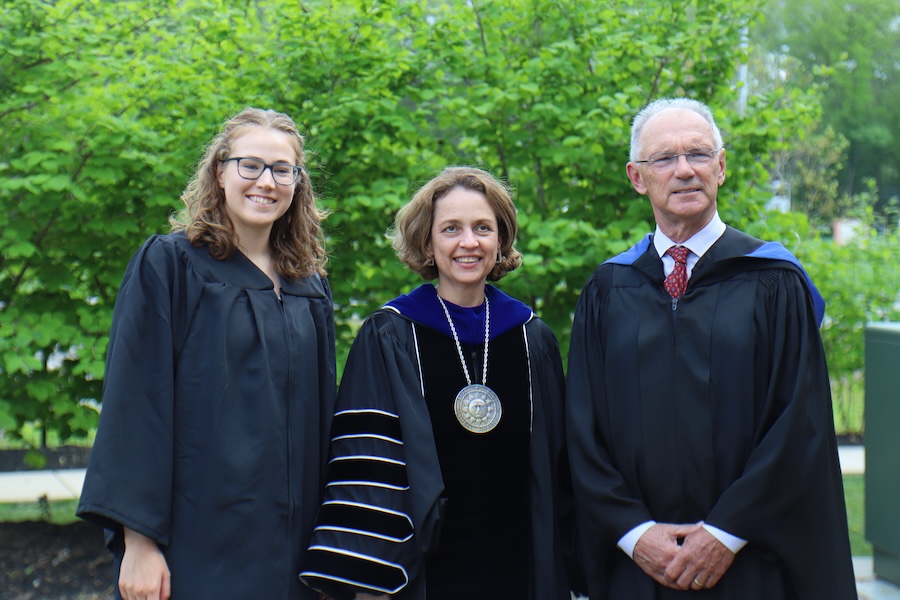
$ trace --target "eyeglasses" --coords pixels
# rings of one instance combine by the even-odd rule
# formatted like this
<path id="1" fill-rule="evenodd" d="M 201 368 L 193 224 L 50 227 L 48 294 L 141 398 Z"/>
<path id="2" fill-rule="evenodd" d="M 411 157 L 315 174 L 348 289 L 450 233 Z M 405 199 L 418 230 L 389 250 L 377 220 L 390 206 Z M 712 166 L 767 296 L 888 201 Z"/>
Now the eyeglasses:
<path id="1" fill-rule="evenodd" d="M 239 176 L 248 180 L 256 180 L 260 178 L 267 168 L 270 170 L 275 183 L 286 186 L 291 185 L 296 182 L 303 168 L 287 163 L 280 163 L 268 164 L 259 159 L 244 157 L 232 157 L 220 161 L 223 162 L 236 161 Z"/>
<path id="2" fill-rule="evenodd" d="M 646 160 L 639 160 L 633 161 L 634 163 L 647 164 L 653 169 L 658 172 L 664 172 L 674 168 L 676 166 L 679 157 L 684 156 L 690 165 L 695 166 L 704 166 L 710 163 L 716 158 L 723 148 L 717 149 L 691 149 L 684 153 L 668 153 L 655 155 Z"/>

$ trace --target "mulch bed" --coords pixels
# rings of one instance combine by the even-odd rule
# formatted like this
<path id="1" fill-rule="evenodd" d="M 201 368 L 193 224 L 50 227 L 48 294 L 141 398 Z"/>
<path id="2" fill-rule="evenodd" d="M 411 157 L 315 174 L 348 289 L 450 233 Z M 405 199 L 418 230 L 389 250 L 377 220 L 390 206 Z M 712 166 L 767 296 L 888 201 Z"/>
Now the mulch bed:
<path id="1" fill-rule="evenodd" d="M 113 574 L 112 557 L 105 547 L 102 530 L 96 526 L 82 521 L 61 525 L 40 521 L 0 522 L 0 600 L 106 600 L 113 597 Z M 90 448 L 68 446 L 45 451 L 47 460 L 44 469 L 84 468 L 90 453 Z M 24 461 L 26 450 L 1 450 L 0 455 L 0 472 L 30 470 L 30 466 Z"/>
<path id="2" fill-rule="evenodd" d="M 101 529 L 84 521 L 65 525 L 58 525 L 41 521 L 0 523 L 0 580 L 4 581 L 0 589 L 0 599 L 9 600 L 105 600 L 113 597 L 113 576 L 112 557 L 105 547 Z"/>

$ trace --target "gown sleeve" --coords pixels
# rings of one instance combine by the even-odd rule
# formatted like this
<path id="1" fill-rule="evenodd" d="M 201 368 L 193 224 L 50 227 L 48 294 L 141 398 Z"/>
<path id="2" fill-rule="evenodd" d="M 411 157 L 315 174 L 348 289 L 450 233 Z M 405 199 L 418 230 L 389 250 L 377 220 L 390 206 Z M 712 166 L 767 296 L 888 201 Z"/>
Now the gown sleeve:
<path id="1" fill-rule="evenodd" d="M 766 366 L 755 371 L 766 374 L 753 383 L 766 394 L 752 451 L 741 476 L 724 491 L 706 519 L 708 523 L 772 551 L 783 563 L 804 598 L 856 598 L 855 584 L 851 568 L 850 551 L 846 530 L 832 526 L 847 520 L 833 421 L 829 379 L 814 308 L 799 274 L 790 269 L 782 269 L 763 289 L 764 297 L 757 300 L 757 331 L 764 333 L 757 342 L 758 359 Z"/>
<path id="2" fill-rule="evenodd" d="M 320 508 L 311 542 L 299 576 L 307 585 L 336 599 L 352 598 L 355 593 L 394 594 L 403 589 L 416 577 L 437 525 L 436 502 L 442 488 L 436 456 L 418 456 L 434 445 L 420 442 L 431 438 L 430 423 L 421 389 L 416 357 L 397 335 L 394 320 L 381 311 L 367 319 L 356 338 L 350 352 L 339 391 L 336 410 L 332 425 L 330 458 L 323 504 Z M 402 327 L 411 328 L 410 322 L 397 319 Z"/>
<path id="3" fill-rule="evenodd" d="M 117 297 L 109 340 L 100 421 L 77 512 L 81 517 L 99 524 L 119 536 L 123 525 L 165 546 L 169 539 L 171 495 L 172 491 L 174 371 L 178 329 L 183 329 L 177 320 L 185 318 L 182 308 L 195 301 L 198 290 L 189 290 L 174 247 L 159 236 L 154 236 L 133 256 L 127 268 Z M 173 306 L 179 306 L 179 316 L 174 315 Z"/>
<path id="4" fill-rule="evenodd" d="M 616 541 L 635 526 L 652 519 L 650 511 L 639 498 L 634 497 L 624 479 L 615 467 L 599 425 L 606 418 L 602 408 L 606 404 L 605 391 L 600 365 L 604 364 L 605 349 L 600 336 L 604 294 L 599 276 L 595 274 L 584 287 L 577 304 L 571 335 L 566 388 L 566 413 L 567 443 L 572 474 L 580 545 L 584 572 L 592 573 L 603 567 L 617 549 Z"/>
<path id="5" fill-rule="evenodd" d="M 553 568 L 547 573 L 537 572 L 536 578 L 553 577 L 551 582 L 537 581 L 536 589 L 549 591 L 561 588 L 565 595 L 571 590 L 582 592 L 586 589 L 578 555 L 574 500 L 570 467 L 566 447 L 564 404 L 565 400 L 565 377 L 558 342 L 551 329 L 539 319 L 534 319 L 526 327 L 529 353 L 533 378 L 532 387 L 534 398 L 534 423 L 531 442 L 532 464 L 531 493 L 532 507 L 533 564 L 538 565 L 548 562 L 547 555 L 552 556 Z"/>

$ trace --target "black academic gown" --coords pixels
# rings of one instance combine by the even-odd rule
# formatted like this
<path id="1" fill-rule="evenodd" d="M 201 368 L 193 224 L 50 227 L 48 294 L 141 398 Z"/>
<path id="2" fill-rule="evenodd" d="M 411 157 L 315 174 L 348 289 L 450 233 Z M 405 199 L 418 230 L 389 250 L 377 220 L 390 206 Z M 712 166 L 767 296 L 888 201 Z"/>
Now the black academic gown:
<path id="1" fill-rule="evenodd" d="M 626 261 L 601 264 L 583 289 L 574 320 L 568 371 L 567 424 L 579 523 L 591 600 L 660 600 L 691 597 L 749 600 L 812 599 L 847 600 L 856 598 L 827 371 L 809 287 L 802 271 L 787 261 L 751 256 L 763 243 L 730 227 L 693 269 L 686 293 L 674 304 L 664 289 L 662 262 L 649 241 Z M 649 519 L 664 523 L 691 523 L 702 521 L 749 541 L 716 587 L 699 592 L 667 590 L 641 571 L 616 545 L 623 534 Z"/>
<path id="2" fill-rule="evenodd" d="M 422 386 L 420 346 L 416 331 L 423 327 L 386 308 L 371 315 L 358 333 L 344 371 L 332 435 L 333 470 L 325 500 L 301 576 L 310 586 L 327 591 L 336 598 L 351 598 L 354 590 L 393 594 L 396 599 L 425 599 L 425 556 L 439 546 L 443 483 L 431 421 Z M 568 469 L 565 457 L 563 408 L 564 382 L 557 341 L 546 324 L 534 317 L 524 327 L 528 353 L 533 411 L 533 428 L 530 440 L 530 497 L 520 501 L 530 504 L 532 598 L 543 600 L 569 600 L 569 586 L 565 559 L 573 554 L 574 521 Z M 431 368 L 459 368 L 458 358 L 448 353 L 446 367 L 431 364 Z M 355 470 L 351 462 L 358 457 L 370 457 Z M 357 486 L 351 471 L 371 483 Z M 373 457 L 380 457 L 384 467 L 373 466 Z"/>
<path id="3" fill-rule="evenodd" d="M 183 233 L 151 237 L 130 261 L 118 295 L 108 347 L 102 411 L 77 514 L 109 529 L 108 542 L 116 558 L 116 576 L 123 552 L 122 525 L 158 542 L 169 564 L 173 599 L 230 598 L 302 599 L 317 597 L 296 579 L 301 553 L 306 549 L 321 496 L 329 428 L 336 394 L 333 312 L 328 282 L 317 276 L 282 283 L 282 301 L 275 296 L 270 279 L 239 251 L 223 262 L 212 258 L 204 247 L 192 247 Z"/>

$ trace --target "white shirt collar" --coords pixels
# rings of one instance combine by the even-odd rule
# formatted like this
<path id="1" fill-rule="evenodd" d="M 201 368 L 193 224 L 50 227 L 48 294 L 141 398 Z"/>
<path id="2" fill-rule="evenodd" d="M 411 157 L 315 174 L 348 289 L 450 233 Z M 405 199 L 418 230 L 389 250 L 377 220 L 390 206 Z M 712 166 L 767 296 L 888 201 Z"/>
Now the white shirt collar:
<path id="1" fill-rule="evenodd" d="M 654 236 L 654 245 L 656 250 L 660 257 L 663 257 L 668 249 L 674 246 L 679 245 L 687 247 L 697 258 L 702 257 L 717 240 L 724 234 L 726 227 L 716 211 L 713 217 L 708 224 L 686 241 L 680 244 L 674 242 L 663 233 L 657 224 Z"/>

